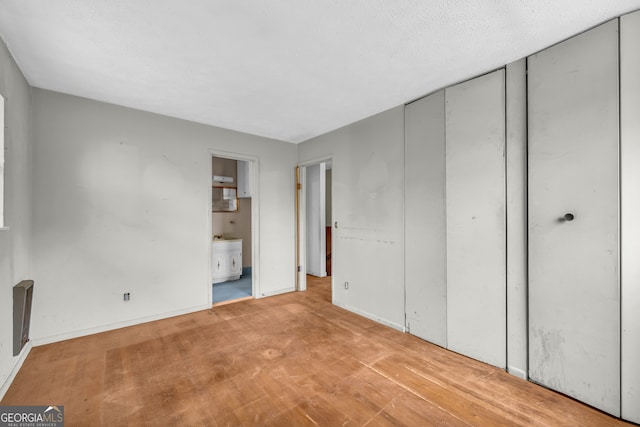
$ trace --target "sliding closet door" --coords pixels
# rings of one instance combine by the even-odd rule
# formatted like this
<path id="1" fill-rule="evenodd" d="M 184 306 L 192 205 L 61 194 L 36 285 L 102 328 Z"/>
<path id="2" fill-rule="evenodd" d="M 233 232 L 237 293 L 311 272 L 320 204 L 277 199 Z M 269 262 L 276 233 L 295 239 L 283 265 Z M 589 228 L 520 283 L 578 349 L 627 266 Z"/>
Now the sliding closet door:
<path id="1" fill-rule="evenodd" d="M 446 89 L 446 174 L 447 338 L 449 349 L 501 368 L 506 367 L 506 231 L 505 208 L 505 71 L 500 70 Z"/>
<path id="2" fill-rule="evenodd" d="M 621 303 L 622 335 L 621 360 L 622 418 L 640 424 L 640 265 L 638 261 L 640 254 L 640 184 L 640 97 L 640 11 L 620 17 L 621 93 L 621 251 Z"/>
<path id="3" fill-rule="evenodd" d="M 530 57 L 528 63 L 529 159 L 529 307 L 530 379 L 615 415 L 620 411 L 619 211 L 618 70 L 618 21 L 614 20 Z"/>
<path id="4" fill-rule="evenodd" d="M 405 220 L 406 268 L 405 272 L 406 294 L 406 325 L 410 333 L 444 347 L 447 345 L 446 306 L 446 240 L 445 197 L 445 133 L 444 90 L 414 102 L 405 107 L 405 184 L 406 216 Z"/>

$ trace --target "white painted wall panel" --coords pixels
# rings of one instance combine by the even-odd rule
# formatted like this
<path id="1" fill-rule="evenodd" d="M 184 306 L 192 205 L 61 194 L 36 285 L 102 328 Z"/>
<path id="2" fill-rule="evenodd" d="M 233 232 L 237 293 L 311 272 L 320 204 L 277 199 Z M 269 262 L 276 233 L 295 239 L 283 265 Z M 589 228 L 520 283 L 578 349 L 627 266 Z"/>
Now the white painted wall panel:
<path id="1" fill-rule="evenodd" d="M 507 369 L 512 374 L 527 379 L 527 351 L 527 244 L 526 178 L 527 174 L 526 163 L 526 59 L 506 65 L 506 116 L 507 126 L 506 145 L 507 167 L 506 171 L 507 195 L 507 347 Z"/>
<path id="2" fill-rule="evenodd" d="M 621 113 L 621 252 L 621 317 L 622 321 L 621 350 L 621 398 L 622 418 L 640 424 L 640 261 L 640 184 L 640 11 L 620 18 Z"/>
<path id="3" fill-rule="evenodd" d="M 31 91 L 21 72 L 4 43 L 0 39 L 0 93 L 4 98 L 4 126 L 0 129 L 4 134 L 5 149 L 4 190 L 4 224 L 7 228 L 0 231 L 0 400 L 30 347 L 29 343 L 20 356 L 12 356 L 13 340 L 13 308 L 12 287 L 24 279 L 32 279 L 32 228 L 31 224 L 32 200 L 32 157 L 33 141 L 31 129 L 32 125 Z M 34 290 L 36 297 L 40 291 L 41 284 L 36 282 Z"/>
<path id="4" fill-rule="evenodd" d="M 209 265 L 211 245 L 211 153 L 229 153 L 230 157 L 249 156 L 256 160 L 260 196 L 251 208 L 259 213 L 260 222 L 258 277 L 257 297 L 295 290 L 294 170 L 297 153 L 296 145 L 266 139 L 34 88 L 35 133 L 34 168 L 34 278 L 36 282 L 32 329 L 36 341 L 43 342 L 104 330 L 148 319 L 209 307 L 211 294 Z M 125 304 L 122 300 L 123 292 L 131 292 L 131 300 Z"/>
<path id="5" fill-rule="evenodd" d="M 320 159 L 332 158 L 333 210 L 339 228 L 334 228 L 333 300 L 336 304 L 399 329 L 404 328 L 404 110 L 404 106 L 400 106 L 298 145 L 300 164 Z M 344 288 L 345 281 L 349 282 L 349 290 Z"/>
<path id="6" fill-rule="evenodd" d="M 614 20 L 530 57 L 528 63 L 529 159 L 529 300 L 530 378 L 614 415 L 620 414 L 620 396 L 619 225 L 618 21 Z M 575 220 L 567 221 L 560 219 L 567 213 L 575 214 Z"/>
<path id="7" fill-rule="evenodd" d="M 447 346 L 446 291 L 446 226 L 445 203 L 445 104 L 444 89 L 436 93 L 407 105 L 405 111 L 405 215 L 406 227 L 405 236 L 406 254 L 405 269 L 406 307 L 407 325 L 411 333 L 443 347 Z"/>
<path id="8" fill-rule="evenodd" d="M 499 70 L 446 89 L 446 187 L 447 237 L 447 348 L 499 367 L 506 367 L 506 251 L 505 190 L 505 71 Z"/>

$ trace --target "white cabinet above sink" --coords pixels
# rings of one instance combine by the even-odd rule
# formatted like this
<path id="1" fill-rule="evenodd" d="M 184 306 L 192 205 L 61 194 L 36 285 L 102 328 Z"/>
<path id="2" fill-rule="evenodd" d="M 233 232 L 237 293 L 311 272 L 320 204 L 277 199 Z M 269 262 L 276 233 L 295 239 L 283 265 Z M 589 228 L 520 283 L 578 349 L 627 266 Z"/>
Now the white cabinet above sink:
<path id="1" fill-rule="evenodd" d="M 252 198 L 253 163 L 249 161 L 243 161 L 239 160 L 237 163 L 237 198 Z"/>

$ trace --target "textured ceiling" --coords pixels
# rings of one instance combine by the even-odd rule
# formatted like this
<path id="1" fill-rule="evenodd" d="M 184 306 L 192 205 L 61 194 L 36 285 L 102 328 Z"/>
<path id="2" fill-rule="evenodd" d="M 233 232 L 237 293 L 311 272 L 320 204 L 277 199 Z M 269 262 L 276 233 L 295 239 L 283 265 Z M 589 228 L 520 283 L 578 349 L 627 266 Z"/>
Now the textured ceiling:
<path id="1" fill-rule="evenodd" d="M 618 15 L 640 8 L 640 0 L 609 1 L 595 0 L 270 0 L 0 0 L 0 33 L 30 84 L 38 87 L 291 142 L 300 142 L 414 99 L 442 87 L 509 63 Z"/>

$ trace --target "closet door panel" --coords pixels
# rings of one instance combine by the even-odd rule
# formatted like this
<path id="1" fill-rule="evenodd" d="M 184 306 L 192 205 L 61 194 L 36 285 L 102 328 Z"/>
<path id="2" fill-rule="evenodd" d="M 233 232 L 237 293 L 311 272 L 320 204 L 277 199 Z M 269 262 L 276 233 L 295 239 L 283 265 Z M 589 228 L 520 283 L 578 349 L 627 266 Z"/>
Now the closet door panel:
<path id="1" fill-rule="evenodd" d="M 640 264 L 638 260 L 640 256 L 640 184 L 640 112 L 640 11 L 620 17 L 621 93 L 621 258 L 622 335 L 621 374 L 622 397 L 621 395 L 622 418 L 640 424 Z"/>
<path id="2" fill-rule="evenodd" d="M 406 211 L 405 253 L 406 325 L 410 333 L 446 348 L 446 240 L 445 197 L 445 137 L 444 90 L 443 90 L 405 106 L 405 189 Z"/>
<path id="3" fill-rule="evenodd" d="M 447 340 L 449 349 L 479 360 L 502 368 L 506 367 L 506 231 L 505 208 L 505 74 L 503 69 L 446 89 L 446 227 L 447 249 Z"/>
<path id="4" fill-rule="evenodd" d="M 532 380 L 615 415 L 619 415 L 620 399 L 619 223 L 618 62 L 618 24 L 617 19 L 530 57 L 528 61 L 529 176 L 529 373 Z"/>

